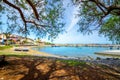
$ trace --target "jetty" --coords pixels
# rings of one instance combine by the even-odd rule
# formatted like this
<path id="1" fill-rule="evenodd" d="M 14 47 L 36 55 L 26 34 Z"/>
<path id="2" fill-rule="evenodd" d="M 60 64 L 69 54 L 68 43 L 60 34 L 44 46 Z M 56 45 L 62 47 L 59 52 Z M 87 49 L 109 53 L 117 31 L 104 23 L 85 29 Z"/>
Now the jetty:
<path id="1" fill-rule="evenodd" d="M 83 47 L 81 46 L 90 47 L 109 47 L 110 49 L 117 48 L 115 49 L 120 49 L 120 45 L 112 44 L 55 44 L 50 46 L 55 47 Z"/>

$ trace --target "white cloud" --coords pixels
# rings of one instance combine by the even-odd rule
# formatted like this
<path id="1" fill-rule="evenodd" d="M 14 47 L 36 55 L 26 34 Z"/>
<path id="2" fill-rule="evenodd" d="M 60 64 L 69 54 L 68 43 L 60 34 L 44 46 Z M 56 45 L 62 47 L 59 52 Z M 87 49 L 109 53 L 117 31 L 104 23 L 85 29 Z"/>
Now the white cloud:
<path id="1" fill-rule="evenodd" d="M 67 31 L 69 31 L 76 25 L 79 20 L 79 19 L 80 18 L 75 16 L 79 13 L 78 12 L 79 7 L 74 7 L 73 10 L 74 8 L 71 18 L 71 22 L 68 28 L 67 27 Z"/>

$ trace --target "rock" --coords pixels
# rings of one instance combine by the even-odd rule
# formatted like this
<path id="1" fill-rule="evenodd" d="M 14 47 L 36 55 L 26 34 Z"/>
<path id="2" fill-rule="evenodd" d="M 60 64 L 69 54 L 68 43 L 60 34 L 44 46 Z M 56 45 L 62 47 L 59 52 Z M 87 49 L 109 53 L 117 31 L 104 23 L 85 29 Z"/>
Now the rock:
<path id="1" fill-rule="evenodd" d="M 99 57 L 97 57 L 96 60 L 101 60 L 101 58 Z"/>

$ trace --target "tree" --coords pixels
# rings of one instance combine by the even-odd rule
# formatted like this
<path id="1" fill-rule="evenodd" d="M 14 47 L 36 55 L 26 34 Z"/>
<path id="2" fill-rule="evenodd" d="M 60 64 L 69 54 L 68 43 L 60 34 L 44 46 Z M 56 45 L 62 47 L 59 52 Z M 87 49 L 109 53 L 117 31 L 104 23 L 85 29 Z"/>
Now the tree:
<path id="1" fill-rule="evenodd" d="M 47 35 L 49 37 L 55 38 L 58 34 L 59 33 L 64 30 L 63 29 L 64 23 L 63 24 L 62 18 L 63 10 L 64 10 L 62 6 L 63 6 L 63 4 L 61 0 L 9 0 L 11 1 L 7 0 L 0 0 L 0 13 L 1 15 L 5 15 L 7 16 L 7 20 L 6 23 L 8 27 L 9 32 L 16 32 L 26 34 L 30 34 L 28 33 L 33 32 L 35 33 L 41 37 L 43 37 Z"/>
<path id="2" fill-rule="evenodd" d="M 28 34 L 31 32 L 33 32 L 42 37 L 46 36 L 47 35 L 54 38 L 61 32 L 63 31 L 64 22 L 62 20 L 64 8 L 63 10 L 63 0 L 10 0 L 12 1 L 6 0 L 0 0 L 1 4 L 0 5 L 0 15 L 4 13 L 7 17 L 7 22 L 9 32 L 17 32 L 21 33 Z M 75 5 L 79 6 L 79 13 L 78 15 L 80 18 L 78 25 L 80 25 L 80 27 L 79 31 L 83 32 L 84 33 L 91 32 L 95 30 L 99 30 L 99 33 L 104 35 L 109 38 L 109 39 L 118 43 L 120 43 L 120 21 L 120 0 L 71 0 Z M 17 15 L 18 14 L 20 15 Z"/>
<path id="3" fill-rule="evenodd" d="M 6 39 L 6 40 L 5 44 L 8 45 L 10 44 L 10 40 L 9 39 L 11 34 L 6 32 L 7 33 L 2 33 L 5 35 Z"/>
<path id="4" fill-rule="evenodd" d="M 38 37 L 36 41 L 37 43 L 41 42 L 40 38 Z"/>
<path id="5" fill-rule="evenodd" d="M 79 31 L 85 33 L 89 32 L 87 33 L 89 33 L 95 30 L 98 30 L 100 34 L 102 34 L 109 38 L 111 40 L 117 43 L 120 43 L 120 0 L 72 0 L 75 5 L 79 6 L 79 12 L 78 17 L 79 15 L 80 19 L 78 23 L 79 27 L 80 25 Z"/>
<path id="6" fill-rule="evenodd" d="M 110 20 L 108 20 L 104 23 L 103 24 L 101 28 L 100 29 L 99 33 L 102 34 L 103 34 L 111 40 L 112 40 L 114 44 L 120 44 L 120 16 L 117 16 L 113 15 L 113 16 L 108 19 Z"/>

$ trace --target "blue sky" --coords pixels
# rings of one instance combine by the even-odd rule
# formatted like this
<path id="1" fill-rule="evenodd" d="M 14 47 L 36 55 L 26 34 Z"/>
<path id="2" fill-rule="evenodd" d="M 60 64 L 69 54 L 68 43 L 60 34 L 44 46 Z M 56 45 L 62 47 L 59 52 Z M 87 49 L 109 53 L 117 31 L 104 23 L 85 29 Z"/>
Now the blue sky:
<path id="1" fill-rule="evenodd" d="M 94 43 L 107 44 L 112 42 L 110 41 L 106 38 L 103 36 L 98 36 L 98 32 L 96 31 L 92 33 L 94 34 L 88 35 L 87 34 L 85 35 L 81 34 L 83 33 L 77 32 L 78 26 L 76 25 L 79 19 L 75 14 L 79 13 L 77 12 L 78 8 L 79 7 L 76 7 L 71 4 L 68 5 L 68 4 L 70 0 L 64 0 L 64 7 L 66 8 L 64 16 L 64 20 L 66 21 L 66 25 L 65 26 L 66 32 L 62 33 L 64 34 L 59 34 L 59 36 L 55 39 L 54 39 L 53 43 L 62 43 L 60 44 L 68 43 L 72 44 L 81 43 L 85 44 L 86 43 Z M 35 35 L 33 34 L 29 36 L 28 37 L 35 39 Z M 47 41 L 52 42 L 46 38 L 47 39 L 42 39 L 43 41 Z M 5 20 L 6 18 L 4 17 L 3 21 L 7 21 Z M 7 25 L 2 25 L 5 26 Z"/>
<path id="2" fill-rule="evenodd" d="M 106 38 L 103 36 L 99 36 L 97 31 L 93 32 L 93 34 L 89 35 L 86 34 L 86 35 L 81 34 L 83 33 L 77 32 L 78 28 L 78 26 L 76 25 L 79 19 L 80 18 L 76 17 L 76 14 L 78 14 L 77 10 L 78 12 L 78 7 L 74 6 L 71 4 L 68 5 L 68 4 L 70 0 L 65 0 L 64 3 L 64 7 L 66 8 L 64 18 L 65 22 L 66 20 L 66 24 L 65 28 L 67 32 L 67 33 L 60 34 L 53 42 L 54 43 L 62 43 L 60 44 L 69 43 L 73 44 L 80 43 L 84 43 L 82 44 L 89 43 L 97 43 L 104 44 L 111 43 L 111 41 L 110 41 Z M 42 39 L 48 41 L 50 40 L 44 39 Z"/>
<path id="3" fill-rule="evenodd" d="M 110 42 L 108 39 L 101 35 L 99 35 L 97 31 L 94 31 L 93 34 L 87 35 L 88 34 L 84 35 L 82 33 L 78 32 L 77 33 L 78 26 L 75 26 L 68 31 L 62 34 L 58 34 L 60 35 L 55 39 L 54 39 L 53 43 L 63 44 L 67 43 L 68 44 L 80 44 L 78 43 L 83 44 L 90 44 L 88 43 L 92 44 L 91 43 L 106 44 L 111 44 L 111 40 Z M 43 41 L 47 41 L 52 42 L 47 39 L 42 39 Z"/>
<path id="4" fill-rule="evenodd" d="M 88 43 L 86 44 L 93 43 L 98 43 L 103 44 L 107 44 L 112 43 L 110 41 L 102 36 L 98 36 L 97 32 L 93 32 L 93 34 L 89 35 L 83 35 L 82 33 L 78 32 L 77 33 L 75 29 L 73 29 L 68 32 L 60 35 L 52 42 L 57 43 L 62 43 L 62 44 L 66 43 L 75 44 L 79 43 L 82 44 L 83 43 L 84 44 Z"/>

